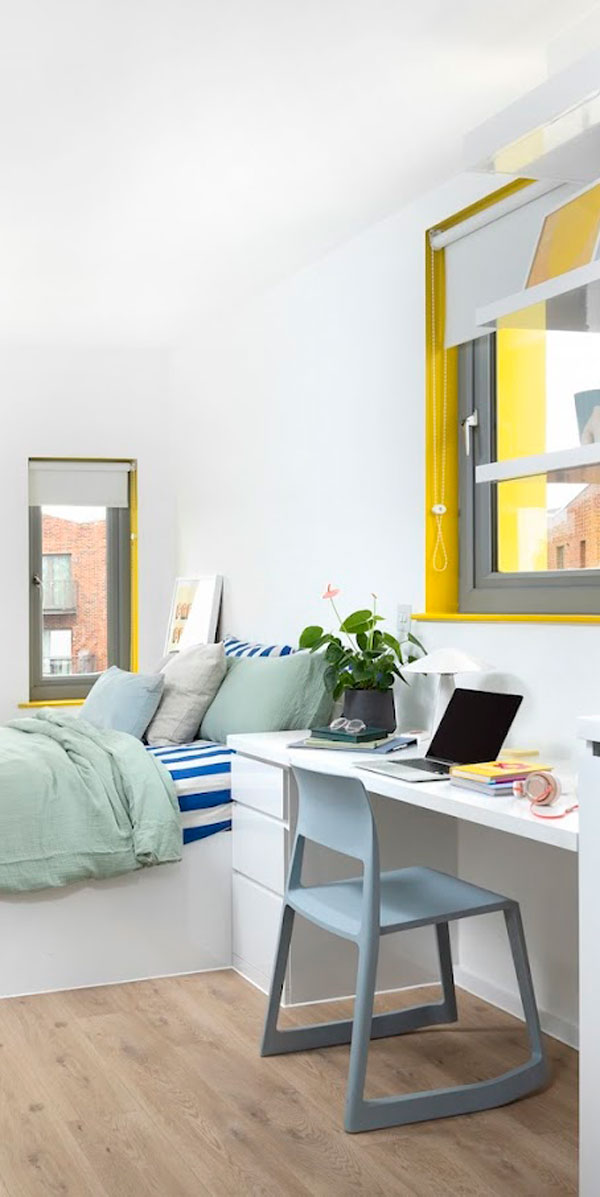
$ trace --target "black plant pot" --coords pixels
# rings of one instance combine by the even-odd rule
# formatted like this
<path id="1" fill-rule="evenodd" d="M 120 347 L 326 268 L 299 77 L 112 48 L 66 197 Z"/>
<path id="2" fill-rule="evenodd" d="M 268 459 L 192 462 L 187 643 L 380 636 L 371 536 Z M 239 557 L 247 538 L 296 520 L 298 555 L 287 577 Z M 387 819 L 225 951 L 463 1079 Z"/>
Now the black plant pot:
<path id="1" fill-rule="evenodd" d="M 396 728 L 396 719 L 393 689 L 383 691 L 364 689 L 350 689 L 345 691 L 344 696 L 343 717 L 350 719 L 360 719 L 368 726 L 381 728 L 390 733 L 394 732 Z"/>

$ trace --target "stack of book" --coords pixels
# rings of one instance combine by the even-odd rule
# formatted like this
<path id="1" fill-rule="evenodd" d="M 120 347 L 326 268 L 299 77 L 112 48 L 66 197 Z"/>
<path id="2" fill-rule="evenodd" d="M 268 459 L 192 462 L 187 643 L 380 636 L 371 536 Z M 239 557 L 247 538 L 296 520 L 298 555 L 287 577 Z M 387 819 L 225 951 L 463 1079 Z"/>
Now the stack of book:
<path id="1" fill-rule="evenodd" d="M 311 729 L 310 735 L 305 739 L 289 746 L 295 748 L 301 747 L 305 748 L 354 751 L 366 751 L 383 753 L 404 748 L 416 744 L 416 738 L 412 736 L 400 736 L 388 734 L 384 729 L 369 727 L 358 733 L 348 733 L 344 731 L 334 731 L 328 727 Z"/>
<path id="2" fill-rule="evenodd" d="M 538 762 L 534 764 L 510 760 L 512 761 L 496 761 L 473 764 L 452 766 L 450 770 L 450 780 L 452 784 L 492 796 L 498 796 L 512 793 L 514 783 L 524 779 L 531 773 L 542 771 L 549 772 L 553 767 Z"/>

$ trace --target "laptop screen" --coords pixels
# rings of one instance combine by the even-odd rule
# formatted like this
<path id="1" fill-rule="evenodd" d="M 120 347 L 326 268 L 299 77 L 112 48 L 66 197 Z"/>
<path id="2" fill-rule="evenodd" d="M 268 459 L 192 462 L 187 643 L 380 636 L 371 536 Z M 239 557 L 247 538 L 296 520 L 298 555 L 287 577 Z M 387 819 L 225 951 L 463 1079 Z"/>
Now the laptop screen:
<path id="1" fill-rule="evenodd" d="M 428 759 L 460 764 L 494 761 L 502 746 L 522 700 L 522 696 L 509 694 L 463 689 L 456 689 L 440 722 L 426 755 Z"/>

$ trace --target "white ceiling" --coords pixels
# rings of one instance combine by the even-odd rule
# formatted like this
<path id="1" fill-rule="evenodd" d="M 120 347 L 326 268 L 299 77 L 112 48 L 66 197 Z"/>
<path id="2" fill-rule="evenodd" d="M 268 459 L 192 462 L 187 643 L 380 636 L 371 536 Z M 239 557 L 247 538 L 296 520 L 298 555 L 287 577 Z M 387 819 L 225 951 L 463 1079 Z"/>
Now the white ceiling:
<path id="1" fill-rule="evenodd" d="M 51 0 L 3 0 L 0 25 L 0 339 L 171 338 L 188 322 L 297 268 L 459 169 L 461 133 L 544 78 L 547 43 L 572 23 L 593 6 L 583 0 L 502 0 L 502 4 L 468 0 Z"/>

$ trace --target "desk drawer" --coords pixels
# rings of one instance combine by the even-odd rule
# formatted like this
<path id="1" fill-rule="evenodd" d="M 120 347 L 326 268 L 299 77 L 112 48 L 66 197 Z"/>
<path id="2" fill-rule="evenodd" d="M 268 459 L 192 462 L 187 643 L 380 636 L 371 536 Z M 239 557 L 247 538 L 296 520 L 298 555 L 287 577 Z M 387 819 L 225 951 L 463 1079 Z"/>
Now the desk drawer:
<path id="1" fill-rule="evenodd" d="M 232 945 L 234 967 L 266 992 L 270 982 L 280 922 L 282 902 L 281 898 L 234 871 L 233 876 L 233 940 Z"/>
<path id="2" fill-rule="evenodd" d="M 232 759 L 232 796 L 235 802 L 280 819 L 287 819 L 287 783 L 284 769 L 236 754 Z"/>
<path id="3" fill-rule="evenodd" d="M 233 852 L 233 868 L 237 871 L 267 887 L 280 895 L 284 893 L 286 862 L 286 842 L 287 830 L 284 824 L 274 819 L 241 804 L 234 803 L 232 816 L 233 830 L 232 848 Z"/>

